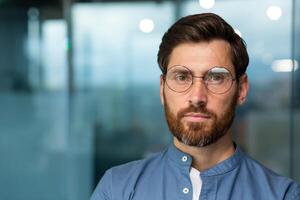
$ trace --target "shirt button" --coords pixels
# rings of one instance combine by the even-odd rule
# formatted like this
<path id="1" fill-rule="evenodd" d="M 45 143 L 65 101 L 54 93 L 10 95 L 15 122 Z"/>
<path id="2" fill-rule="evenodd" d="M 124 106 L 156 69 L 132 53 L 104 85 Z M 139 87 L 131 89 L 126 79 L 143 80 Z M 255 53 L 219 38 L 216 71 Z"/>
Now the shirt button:
<path id="1" fill-rule="evenodd" d="M 186 157 L 188 156 L 183 156 L 182 159 L 183 162 L 186 162 L 188 158 Z"/>
<path id="2" fill-rule="evenodd" d="M 188 194 L 189 193 L 189 189 L 188 188 L 184 188 L 183 191 L 184 194 Z"/>

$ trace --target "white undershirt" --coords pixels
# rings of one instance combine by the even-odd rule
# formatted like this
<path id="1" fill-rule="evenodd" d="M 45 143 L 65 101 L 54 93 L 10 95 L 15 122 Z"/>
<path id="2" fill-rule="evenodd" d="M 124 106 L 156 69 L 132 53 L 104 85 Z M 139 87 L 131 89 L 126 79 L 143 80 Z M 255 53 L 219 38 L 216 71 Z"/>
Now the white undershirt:
<path id="1" fill-rule="evenodd" d="M 192 167 L 191 166 L 190 173 L 190 178 L 192 183 L 193 193 L 193 200 L 199 200 L 201 190 L 202 186 L 202 181 L 200 176 L 200 172 L 196 169 Z"/>

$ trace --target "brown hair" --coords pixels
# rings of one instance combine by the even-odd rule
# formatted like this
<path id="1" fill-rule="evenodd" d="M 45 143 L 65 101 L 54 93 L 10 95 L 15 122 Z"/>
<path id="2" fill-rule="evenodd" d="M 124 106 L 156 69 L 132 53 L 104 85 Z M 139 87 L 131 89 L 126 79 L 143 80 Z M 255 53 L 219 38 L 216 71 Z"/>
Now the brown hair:
<path id="1" fill-rule="evenodd" d="M 174 48 L 180 44 L 193 42 L 194 43 L 205 41 L 209 42 L 214 39 L 222 39 L 226 41 L 230 44 L 231 48 L 231 59 L 233 63 L 235 70 L 236 77 L 239 77 L 244 74 L 247 68 L 249 61 L 248 52 L 247 54 L 246 45 L 244 41 L 224 19 L 217 15 L 212 13 L 202 13 L 204 14 L 199 14 L 187 16 L 180 19 L 172 25 L 164 35 L 161 43 L 159 47 L 158 56 L 157 60 L 160 68 L 163 74 L 165 75 L 167 71 L 167 67 L 169 62 L 170 56 Z"/>

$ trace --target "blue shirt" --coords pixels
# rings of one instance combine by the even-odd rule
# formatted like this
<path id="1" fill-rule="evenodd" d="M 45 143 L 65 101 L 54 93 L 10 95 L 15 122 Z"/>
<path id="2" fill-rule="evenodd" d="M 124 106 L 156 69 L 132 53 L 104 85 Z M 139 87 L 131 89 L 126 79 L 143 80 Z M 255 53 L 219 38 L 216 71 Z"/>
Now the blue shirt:
<path id="1" fill-rule="evenodd" d="M 143 160 L 135 161 L 109 169 L 102 178 L 92 195 L 91 200 L 192 200 L 193 193 L 189 173 L 192 162 L 191 156 L 179 150 L 172 144 L 168 149 Z M 288 178 L 283 177 L 276 174 L 245 154 L 237 147 L 235 153 L 229 158 L 216 165 L 211 168 L 200 173 L 202 184 L 200 200 L 300 200 L 300 188 L 295 182 Z"/>

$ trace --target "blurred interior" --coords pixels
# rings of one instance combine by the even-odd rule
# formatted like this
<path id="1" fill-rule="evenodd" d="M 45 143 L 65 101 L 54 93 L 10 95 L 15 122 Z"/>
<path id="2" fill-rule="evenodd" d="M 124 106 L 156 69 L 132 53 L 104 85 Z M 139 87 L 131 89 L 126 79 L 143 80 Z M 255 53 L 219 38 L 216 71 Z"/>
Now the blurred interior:
<path id="1" fill-rule="evenodd" d="M 194 13 L 211 12 L 219 14 L 227 20 L 246 41 L 250 59 L 248 74 L 250 81 L 250 93 L 246 103 L 238 109 L 234 127 L 235 139 L 242 149 L 277 173 L 293 178 L 300 183 L 300 149 L 300 71 L 298 67 L 300 59 L 300 2 L 295 0 L 172 0 L 134 0 L 130 1 L 114 0 L 0 0 L 0 156 L 0 199 L 21 200 L 85 200 L 89 198 L 97 183 L 105 171 L 112 166 L 137 159 L 141 159 L 165 148 L 171 141 L 159 97 L 159 81 L 160 71 L 156 61 L 156 57 L 161 37 L 170 25 L 179 17 Z"/>

